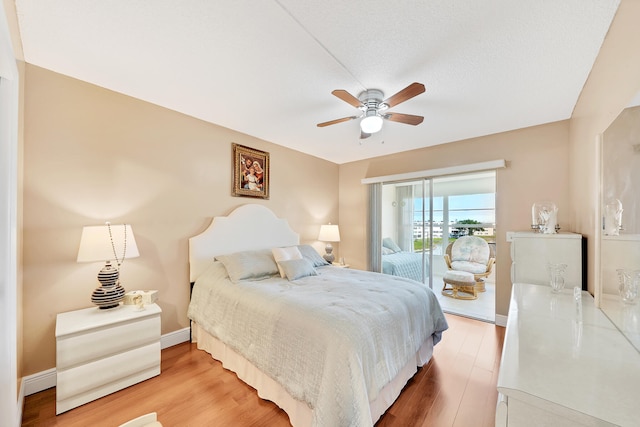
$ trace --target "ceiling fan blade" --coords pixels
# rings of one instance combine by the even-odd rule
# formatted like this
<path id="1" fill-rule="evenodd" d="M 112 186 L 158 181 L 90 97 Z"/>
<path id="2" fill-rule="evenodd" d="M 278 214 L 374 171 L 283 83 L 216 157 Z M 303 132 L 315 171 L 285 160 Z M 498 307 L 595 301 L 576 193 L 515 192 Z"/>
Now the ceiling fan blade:
<path id="1" fill-rule="evenodd" d="M 424 118 L 423 116 L 419 116 L 407 114 L 397 113 L 386 113 L 383 117 L 388 120 L 405 124 L 413 125 L 417 125 L 423 122 Z"/>
<path id="2" fill-rule="evenodd" d="M 362 102 L 354 96 L 350 94 L 350 93 L 346 91 L 341 89 L 338 89 L 331 92 L 333 95 L 353 106 L 357 108 L 359 108 L 363 106 Z"/>
<path id="3" fill-rule="evenodd" d="M 420 83 L 415 82 L 383 101 L 383 104 L 385 104 L 390 108 L 398 104 L 406 101 L 420 94 L 425 92 L 425 86 Z"/>
<path id="4" fill-rule="evenodd" d="M 344 122 L 358 118 L 358 116 L 348 116 L 350 117 L 346 117 L 329 121 L 317 124 L 317 127 L 323 127 L 327 126 Z"/>

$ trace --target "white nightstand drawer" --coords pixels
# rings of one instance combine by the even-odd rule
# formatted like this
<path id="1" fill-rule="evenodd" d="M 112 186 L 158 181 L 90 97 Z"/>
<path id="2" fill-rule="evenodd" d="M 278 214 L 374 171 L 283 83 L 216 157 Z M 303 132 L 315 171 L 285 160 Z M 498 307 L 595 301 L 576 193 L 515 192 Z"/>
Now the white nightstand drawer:
<path id="1" fill-rule="evenodd" d="M 136 349 L 65 370 L 57 370 L 57 383 L 56 396 L 57 400 L 64 400 L 102 386 L 111 382 L 116 382 L 120 379 L 132 376 L 142 371 L 157 367 L 157 376 L 160 372 L 160 358 L 161 352 L 160 341 Z"/>
<path id="2" fill-rule="evenodd" d="M 161 320 L 159 315 L 140 319 L 81 333 L 60 337 L 57 341 L 57 361 L 56 365 L 58 370 L 65 369 L 73 366 L 132 349 L 159 339 L 161 326 Z"/>
<path id="3" fill-rule="evenodd" d="M 161 344 L 161 308 L 156 304 L 149 304 L 139 311 L 136 306 L 124 305 L 108 310 L 101 310 L 94 307 L 58 314 L 56 319 L 57 371 L 56 414 L 60 413 L 160 374 Z"/>

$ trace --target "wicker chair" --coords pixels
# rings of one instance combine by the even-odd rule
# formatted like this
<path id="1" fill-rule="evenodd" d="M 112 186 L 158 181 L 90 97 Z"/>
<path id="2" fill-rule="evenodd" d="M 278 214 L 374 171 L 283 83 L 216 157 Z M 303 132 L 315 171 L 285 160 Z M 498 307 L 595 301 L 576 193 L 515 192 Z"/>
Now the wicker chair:
<path id="1" fill-rule="evenodd" d="M 495 252 L 492 245 L 490 245 L 482 238 L 475 236 L 463 236 L 448 245 L 444 257 L 445 262 L 449 270 L 464 271 L 474 274 L 476 292 L 485 292 L 484 278 L 490 276 L 495 260 Z"/>

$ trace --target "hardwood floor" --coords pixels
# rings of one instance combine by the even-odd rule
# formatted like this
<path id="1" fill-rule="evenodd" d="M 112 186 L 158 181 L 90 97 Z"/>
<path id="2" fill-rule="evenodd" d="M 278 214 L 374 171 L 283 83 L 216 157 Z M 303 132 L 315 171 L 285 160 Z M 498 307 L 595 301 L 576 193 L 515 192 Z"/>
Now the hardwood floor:
<path id="1" fill-rule="evenodd" d="M 162 351 L 162 371 L 161 375 L 57 416 L 55 414 L 55 387 L 26 397 L 24 406 L 22 426 L 115 426 L 146 413 L 157 412 L 159 421 L 166 427 L 181 426 L 233 426 L 244 427 L 255 426 L 290 427 L 287 415 L 273 403 L 260 399 L 254 389 L 248 386 L 204 352 L 197 350 L 193 344 L 184 343 Z M 496 385 L 505 329 L 491 324 L 447 314 L 449 329 L 444 334 L 442 342 L 435 347 L 433 359 L 408 382 L 399 398 L 377 423 L 376 427 L 439 426 L 493 426 L 497 396 Z"/>

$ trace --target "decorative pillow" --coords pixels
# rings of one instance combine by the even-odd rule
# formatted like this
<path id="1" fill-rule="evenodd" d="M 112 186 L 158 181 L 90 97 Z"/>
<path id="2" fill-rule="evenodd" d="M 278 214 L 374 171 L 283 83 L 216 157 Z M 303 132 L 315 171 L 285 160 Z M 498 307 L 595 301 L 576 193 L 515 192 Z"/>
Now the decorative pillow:
<path id="1" fill-rule="evenodd" d="M 312 265 L 314 267 L 319 267 L 329 265 L 331 264 L 323 258 L 312 246 L 308 245 L 297 245 L 298 248 L 303 258 L 308 260 Z"/>
<path id="2" fill-rule="evenodd" d="M 216 256 L 215 258 L 223 264 L 232 282 L 236 283 L 241 280 L 248 279 L 262 279 L 278 273 L 278 268 L 270 250 L 266 250 L 250 251 L 244 251 L 226 255 Z"/>
<path id="3" fill-rule="evenodd" d="M 299 250 L 297 246 L 291 246 L 293 247 L 275 248 L 272 249 L 272 253 L 275 261 L 278 266 L 278 269 L 282 278 L 285 278 L 285 274 L 279 262 L 294 259 L 302 259 L 302 255 Z"/>
<path id="4" fill-rule="evenodd" d="M 486 264 L 479 263 L 470 261 L 451 261 L 452 269 L 471 273 L 476 274 L 482 274 L 486 272 L 487 268 Z"/>
<path id="5" fill-rule="evenodd" d="M 396 253 L 391 249 L 383 246 L 382 249 L 382 255 L 388 255 Z"/>
<path id="6" fill-rule="evenodd" d="M 451 257 L 452 261 L 465 261 L 481 263 L 486 265 L 490 256 L 490 250 L 487 242 L 481 238 L 469 236 L 464 236 L 455 241 L 451 248 Z"/>
<path id="7" fill-rule="evenodd" d="M 403 251 L 401 249 L 391 238 L 387 237 L 388 238 L 384 238 L 382 243 L 383 247 L 389 248 L 390 249 L 394 252 L 399 252 Z"/>
<path id="8" fill-rule="evenodd" d="M 471 284 L 475 284 L 475 279 L 473 274 L 469 272 L 465 271 L 453 270 L 448 270 L 443 276 L 443 278 L 459 282 L 467 282 Z"/>
<path id="9" fill-rule="evenodd" d="M 299 259 L 295 259 L 280 261 L 279 264 L 284 272 L 287 279 L 291 281 L 304 277 L 317 275 L 316 271 L 312 264 L 306 259 L 303 258 Z"/>

